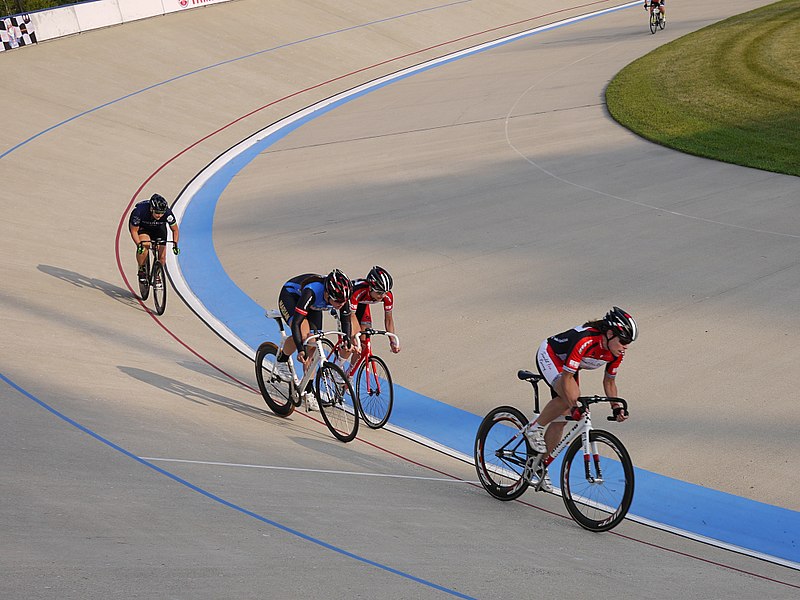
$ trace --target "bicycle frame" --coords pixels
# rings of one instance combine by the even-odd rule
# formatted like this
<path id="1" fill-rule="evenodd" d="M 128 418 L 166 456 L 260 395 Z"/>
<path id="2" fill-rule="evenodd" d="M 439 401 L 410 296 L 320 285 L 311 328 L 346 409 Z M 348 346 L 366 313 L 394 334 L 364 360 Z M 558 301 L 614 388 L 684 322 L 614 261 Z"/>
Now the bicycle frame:
<path id="1" fill-rule="evenodd" d="M 304 370 L 303 378 L 298 380 L 293 358 L 289 355 L 288 365 L 293 377 L 290 387 L 290 393 L 294 404 L 299 406 L 303 392 L 312 380 L 325 359 L 324 351 L 321 347 L 320 340 L 330 335 L 335 335 L 342 339 L 344 335 L 338 331 L 311 331 L 304 342 L 305 346 L 311 346 L 315 348 L 309 368 Z M 286 341 L 292 336 L 286 332 L 284 319 L 279 310 L 270 309 L 264 314 L 268 317 L 274 319 L 278 324 L 281 337 L 279 348 L 282 352 Z"/>
<path id="2" fill-rule="evenodd" d="M 550 464 L 579 436 L 581 436 L 586 480 L 590 483 L 601 483 L 603 480 L 597 445 L 590 440 L 592 428 L 591 412 L 589 406 L 595 403 L 604 402 L 621 404 L 623 410 L 627 415 L 627 401 L 621 398 L 595 395 L 591 396 L 582 396 L 577 399 L 578 405 L 584 408 L 583 416 L 576 422 L 571 416 L 560 416 L 552 422 L 574 422 L 573 426 L 565 433 L 560 441 L 550 453 L 529 458 L 525 468 L 524 476 L 529 483 L 537 467 L 544 461 Z M 540 413 L 538 382 L 544 378 L 521 370 L 518 374 L 519 379 L 526 380 L 530 382 L 534 390 L 534 417 L 532 421 L 537 420 Z M 596 476 L 592 476 L 590 466 L 590 461 L 594 463 Z M 524 434 L 519 431 L 509 442 L 513 442 Z M 611 416 L 606 419 L 613 421 L 615 417 Z"/>

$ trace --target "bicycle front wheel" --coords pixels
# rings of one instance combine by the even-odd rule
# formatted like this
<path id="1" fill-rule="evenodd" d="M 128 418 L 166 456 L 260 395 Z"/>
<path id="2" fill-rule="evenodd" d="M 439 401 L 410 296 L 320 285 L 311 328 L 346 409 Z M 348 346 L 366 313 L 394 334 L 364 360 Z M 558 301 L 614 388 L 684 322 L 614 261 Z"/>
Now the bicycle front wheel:
<path id="1" fill-rule="evenodd" d="M 495 498 L 505 501 L 514 500 L 524 493 L 530 484 L 524 477 L 524 470 L 529 458 L 535 455 L 521 431 L 529 421 L 522 412 L 511 406 L 503 406 L 494 409 L 484 418 L 478 429 L 475 441 L 474 452 L 476 470 L 480 481 L 485 490 Z"/>
<path id="2" fill-rule="evenodd" d="M 257 350 L 255 360 L 255 372 L 258 386 L 264 400 L 271 410 L 277 415 L 284 417 L 288 416 L 294 411 L 295 407 L 291 400 L 292 396 L 289 383 L 283 382 L 274 372 L 278 349 L 277 345 L 271 342 L 263 342 Z"/>
<path id="3" fill-rule="evenodd" d="M 360 412 L 367 426 L 374 429 L 382 428 L 389 419 L 393 405 L 393 386 L 391 376 L 387 366 L 381 358 L 376 356 L 370 356 L 359 368 L 356 381 L 356 394 L 358 398 Z"/>
<path id="4" fill-rule="evenodd" d="M 156 314 L 163 315 L 166 306 L 167 290 L 166 273 L 161 261 L 155 261 L 153 265 L 152 276 L 153 287 L 152 285 L 154 304 L 155 304 Z"/>
<path id="5" fill-rule="evenodd" d="M 608 531 L 620 523 L 626 515 L 632 502 L 634 490 L 634 471 L 632 461 L 629 454 L 618 438 L 604 430 L 592 430 L 590 434 L 591 454 L 584 456 L 581 438 L 574 440 L 566 452 L 561 469 L 561 482 L 562 498 L 569 513 L 576 522 L 587 530 L 597 532 Z"/>
<path id="6" fill-rule="evenodd" d="M 650 28 L 651 34 L 655 34 L 658 28 L 658 20 L 657 16 L 656 11 L 652 11 L 650 15 Z"/>
<path id="7" fill-rule="evenodd" d="M 316 375 L 315 384 L 315 392 L 321 414 L 328 428 L 335 437 L 344 443 L 354 440 L 358 430 L 358 400 L 348 379 L 340 367 L 330 362 L 325 362 L 320 368 Z"/>

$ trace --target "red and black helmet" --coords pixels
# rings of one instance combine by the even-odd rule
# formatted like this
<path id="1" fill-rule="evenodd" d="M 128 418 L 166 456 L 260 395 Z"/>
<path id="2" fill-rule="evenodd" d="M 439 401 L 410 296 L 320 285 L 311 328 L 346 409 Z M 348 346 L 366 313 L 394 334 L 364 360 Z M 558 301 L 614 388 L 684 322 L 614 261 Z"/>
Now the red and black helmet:
<path id="1" fill-rule="evenodd" d="M 376 265 L 369 272 L 366 278 L 373 290 L 379 293 L 385 293 L 391 291 L 393 284 L 393 280 L 390 274 L 383 268 Z"/>
<path id="2" fill-rule="evenodd" d="M 615 306 L 605 315 L 604 319 L 608 330 L 610 330 L 625 344 L 635 341 L 638 336 L 638 327 L 633 317 L 621 308 Z"/>
<path id="3" fill-rule="evenodd" d="M 330 300 L 337 302 L 343 302 L 349 299 L 352 287 L 350 279 L 339 269 L 334 269 L 325 277 L 325 288 Z"/>

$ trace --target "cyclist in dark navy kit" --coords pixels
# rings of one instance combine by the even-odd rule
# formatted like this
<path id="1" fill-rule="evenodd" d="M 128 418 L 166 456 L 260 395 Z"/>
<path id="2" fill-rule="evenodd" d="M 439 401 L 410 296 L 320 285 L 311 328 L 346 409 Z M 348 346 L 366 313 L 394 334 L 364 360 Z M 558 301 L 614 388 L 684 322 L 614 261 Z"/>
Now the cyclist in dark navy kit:
<path id="1" fill-rule="evenodd" d="M 334 269 L 326 276 L 311 274 L 299 275 L 286 282 L 282 287 L 279 297 L 278 306 L 285 321 L 290 325 L 292 336 L 286 340 L 283 349 L 276 358 L 276 374 L 286 382 L 292 378 L 287 363 L 289 356 L 297 350 L 297 358 L 307 367 L 311 357 L 306 355 L 303 343 L 311 330 L 321 330 L 323 311 L 338 310 L 343 332 L 351 343 L 351 315 L 348 301 L 351 291 L 351 281 L 340 269 Z"/>
<path id="2" fill-rule="evenodd" d="M 137 203 L 132 211 L 129 220 L 129 229 L 131 237 L 137 248 L 136 253 L 136 258 L 138 266 L 138 277 L 141 282 L 146 281 L 145 264 L 150 241 L 158 239 L 167 240 L 167 225 L 171 230 L 174 243 L 172 249 L 175 255 L 179 254 L 178 242 L 179 238 L 179 229 L 175 217 L 163 196 L 154 193 L 149 200 Z M 166 252 L 166 246 L 160 246 L 159 251 L 159 260 L 165 264 Z"/>
<path id="3" fill-rule="evenodd" d="M 579 371 L 605 367 L 603 382 L 605 396 L 618 397 L 616 379 L 617 371 L 628 347 L 638 336 L 638 326 L 632 316 L 615 305 L 602 319 L 587 322 L 583 325 L 550 337 L 542 342 L 537 353 L 537 368 L 551 389 L 552 400 L 547 403 L 536 420 L 528 424 L 525 435 L 535 452 L 551 452 L 562 438 L 566 421 L 555 421 L 559 416 L 573 414 L 573 418 L 580 418 L 577 408 L 577 399 L 581 394 L 579 383 Z M 543 482 L 542 489 L 552 492 L 552 484 L 547 473 L 547 462 L 537 475 Z M 617 421 L 622 422 L 627 418 L 619 405 L 611 404 Z"/>
<path id="4" fill-rule="evenodd" d="M 392 290 L 393 280 L 390 274 L 383 268 L 376 265 L 369 272 L 365 278 L 353 281 L 353 288 L 350 298 L 350 306 L 352 317 L 352 331 L 360 331 L 373 327 L 370 305 L 379 303 L 383 303 L 384 315 L 384 329 L 391 333 L 396 333 L 392 310 L 394 301 Z M 400 352 L 399 342 L 394 338 L 390 338 L 390 346 L 393 353 Z"/>

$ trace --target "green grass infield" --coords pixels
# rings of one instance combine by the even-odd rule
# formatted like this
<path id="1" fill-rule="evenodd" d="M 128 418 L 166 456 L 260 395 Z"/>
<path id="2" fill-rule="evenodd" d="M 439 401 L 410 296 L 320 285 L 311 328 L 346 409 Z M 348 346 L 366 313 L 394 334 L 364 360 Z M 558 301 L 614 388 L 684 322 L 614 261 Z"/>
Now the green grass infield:
<path id="1" fill-rule="evenodd" d="M 609 111 L 618 122 L 648 140 L 692 154 L 765 170 L 800 176 L 800 0 L 785 0 L 722 21 L 660 47 L 621 70 L 606 88 L 606 100 Z"/>

